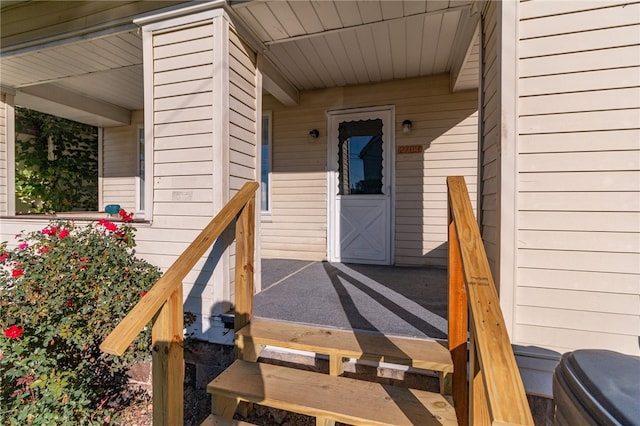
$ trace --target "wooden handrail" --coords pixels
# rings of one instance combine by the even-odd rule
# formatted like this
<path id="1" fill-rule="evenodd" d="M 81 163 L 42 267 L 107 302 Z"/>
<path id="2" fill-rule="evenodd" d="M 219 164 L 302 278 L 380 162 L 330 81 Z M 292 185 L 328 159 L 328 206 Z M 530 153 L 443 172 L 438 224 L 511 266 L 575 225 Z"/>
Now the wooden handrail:
<path id="1" fill-rule="evenodd" d="M 241 189 L 221 210 L 167 270 L 164 274 L 105 339 L 99 347 L 103 352 L 121 356 L 148 322 L 153 320 L 152 335 L 152 349 L 153 424 L 157 426 L 163 425 L 174 426 L 183 424 L 183 405 L 184 359 L 182 346 L 183 338 L 183 302 L 182 281 L 198 261 L 235 219 L 236 223 L 235 302 L 236 308 L 236 323 L 245 324 L 251 319 L 253 312 L 253 285 L 255 193 L 259 185 L 255 182 L 248 182 Z"/>
<path id="2" fill-rule="evenodd" d="M 174 262 L 156 283 L 107 337 L 99 347 L 103 352 L 116 355 L 122 355 L 142 329 L 153 317 L 176 289 L 195 264 L 235 218 L 249 200 L 253 198 L 254 194 L 258 187 L 258 183 L 250 182 L 245 184 L 242 188 L 204 229 Z"/>
<path id="3" fill-rule="evenodd" d="M 449 254 L 450 316 L 450 346 L 454 363 L 453 396 L 460 424 L 491 424 L 534 425 L 532 416 L 506 328 L 496 289 L 464 179 L 459 176 L 447 177 L 449 217 Z M 469 374 L 467 375 L 466 335 L 467 325 L 465 316 L 459 311 L 467 310 L 458 303 L 468 304 L 470 340 Z"/>

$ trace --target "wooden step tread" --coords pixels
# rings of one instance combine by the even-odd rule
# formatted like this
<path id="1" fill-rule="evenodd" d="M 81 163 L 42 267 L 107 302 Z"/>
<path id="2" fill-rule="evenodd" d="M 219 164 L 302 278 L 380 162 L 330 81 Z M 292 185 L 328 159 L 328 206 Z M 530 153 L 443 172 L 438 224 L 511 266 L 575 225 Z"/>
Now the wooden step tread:
<path id="1" fill-rule="evenodd" d="M 241 421 L 237 420 L 223 418 L 212 414 L 207 417 L 199 426 L 255 426 L 254 424 Z"/>
<path id="2" fill-rule="evenodd" d="M 379 335 L 371 333 L 325 328 L 301 324 L 254 318 L 250 323 L 236 333 L 238 346 L 242 348 L 246 343 L 275 346 L 312 352 L 325 355 L 385 362 L 444 372 L 453 372 L 453 366 L 450 354 L 447 348 L 438 341 Z"/>
<path id="3" fill-rule="evenodd" d="M 318 373 L 268 364 L 237 360 L 230 367 L 208 384 L 207 391 L 213 395 L 257 403 L 275 408 L 356 425 L 452 425 L 457 425 L 455 410 L 440 394 Z"/>

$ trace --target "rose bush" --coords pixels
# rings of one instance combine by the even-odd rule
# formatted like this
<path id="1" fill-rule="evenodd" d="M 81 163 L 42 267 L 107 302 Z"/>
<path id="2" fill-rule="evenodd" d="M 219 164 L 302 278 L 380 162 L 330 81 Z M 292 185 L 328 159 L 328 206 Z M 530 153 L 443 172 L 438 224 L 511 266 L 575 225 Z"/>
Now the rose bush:
<path id="1" fill-rule="evenodd" d="M 123 357 L 114 357 L 99 351 L 99 344 L 140 298 L 160 277 L 159 269 L 135 257 L 134 227 L 125 222 L 118 224 L 105 220 L 92 225 L 79 226 L 67 221 L 53 222 L 39 232 L 22 233 L 16 236 L 18 246 L 9 251 L 5 243 L 0 244 L 0 333 L 0 419 L 11 425 L 83 425 L 104 424 L 105 420 L 114 422 L 122 401 L 121 396 L 127 381 L 126 371 L 131 364 L 150 357 L 150 327 L 141 333 Z M 119 216 L 128 222 L 132 218 L 125 213 Z"/>

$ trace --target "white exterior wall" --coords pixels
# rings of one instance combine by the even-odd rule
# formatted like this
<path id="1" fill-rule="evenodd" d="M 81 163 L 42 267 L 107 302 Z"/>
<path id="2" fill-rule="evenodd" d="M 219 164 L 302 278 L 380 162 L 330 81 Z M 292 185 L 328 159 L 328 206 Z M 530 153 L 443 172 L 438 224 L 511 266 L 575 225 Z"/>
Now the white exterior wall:
<path id="1" fill-rule="evenodd" d="M 518 343 L 541 345 L 562 352 L 576 348 L 605 348 L 638 355 L 640 328 L 640 21 L 640 5 L 619 1 L 595 2 L 523 2 L 519 4 L 518 81 L 517 265 L 518 283 L 516 300 L 515 335 Z"/>
<path id="2" fill-rule="evenodd" d="M 422 152 L 417 154 L 396 154 L 395 263 L 399 265 L 446 266 L 447 215 L 446 196 L 446 175 L 465 175 L 473 202 L 476 197 L 477 138 L 477 96 L 476 91 L 449 93 L 449 75 L 439 75 L 433 77 L 395 81 L 371 85 L 353 86 L 301 93 L 299 106 L 285 107 L 270 97 L 265 97 L 263 109 L 272 112 L 273 141 L 271 219 L 262 224 L 261 244 L 263 257 L 317 260 L 327 259 L 327 191 L 326 164 L 327 160 L 326 111 L 380 105 L 395 105 L 396 148 L 403 145 L 422 145 Z M 413 130 L 407 135 L 402 132 L 402 122 L 407 119 L 413 121 Z M 320 138 L 315 142 L 309 142 L 308 133 L 313 128 L 320 130 Z"/>
<path id="3" fill-rule="evenodd" d="M 500 287 L 500 276 L 498 272 L 500 261 L 500 217 L 499 213 L 500 205 L 499 191 L 500 187 L 500 128 L 499 123 L 500 113 L 497 47 L 497 2 L 485 2 L 482 12 L 482 19 L 484 24 L 482 28 L 481 47 L 482 53 L 481 58 L 480 101 L 481 114 L 483 118 L 480 129 L 481 137 L 483 142 L 480 148 L 480 158 L 479 167 L 483 171 L 480 175 L 479 182 L 481 189 L 481 201 L 480 226 L 486 252 L 496 285 Z"/>
<path id="4" fill-rule="evenodd" d="M 138 227 L 138 254 L 162 268 L 167 268 L 243 184 L 247 181 L 256 179 L 256 136 L 257 94 L 259 90 L 255 54 L 241 42 L 221 10 L 213 10 L 190 17 L 181 17 L 163 22 L 149 24 L 145 47 L 151 75 L 146 75 L 148 103 L 145 108 L 145 140 L 153 140 L 153 193 L 151 223 L 149 227 Z M 196 337 L 214 341 L 232 341 L 232 335 L 224 332 L 218 316 L 230 309 L 233 299 L 233 246 L 227 247 L 234 235 L 228 234 L 215 244 L 211 252 L 200 260 L 184 281 L 185 309 L 199 315 L 194 330 Z"/>
<path id="5" fill-rule="evenodd" d="M 493 271 L 501 282 L 500 297 L 513 342 L 523 347 L 541 347 L 560 353 L 579 348 L 602 348 L 637 355 L 640 330 L 640 38 L 639 5 L 610 0 L 589 2 L 485 2 L 483 12 L 483 31 L 484 35 L 482 97 L 482 231 Z"/>

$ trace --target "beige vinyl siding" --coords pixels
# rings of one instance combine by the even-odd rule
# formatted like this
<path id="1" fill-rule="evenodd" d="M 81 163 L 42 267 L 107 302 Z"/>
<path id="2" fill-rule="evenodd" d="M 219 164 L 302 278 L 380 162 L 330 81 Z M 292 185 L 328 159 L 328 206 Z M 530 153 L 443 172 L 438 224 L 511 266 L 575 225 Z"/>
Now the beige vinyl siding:
<path id="1" fill-rule="evenodd" d="M 136 253 L 163 269 L 167 269 L 246 180 L 255 180 L 256 154 L 257 81 L 256 56 L 240 39 L 222 14 L 187 24 L 181 20 L 176 27 L 156 28 L 151 32 L 153 75 L 145 77 L 153 81 L 150 103 L 153 111 L 145 111 L 146 117 L 153 122 L 153 205 L 150 224 L 138 227 Z M 214 244 L 213 249 L 199 260 L 183 282 L 185 309 L 198 315 L 194 330 L 196 337 L 212 341 L 230 341 L 216 316 L 229 309 L 233 295 L 233 245 L 229 246 L 230 238 L 225 237 Z"/>
<path id="2" fill-rule="evenodd" d="M 518 251 L 517 255 L 518 285 L 516 292 L 515 329 L 517 343 L 540 345 L 562 352 L 578 348 L 604 348 L 637 355 L 640 330 L 640 23 L 638 19 L 640 5 L 617 1 L 601 2 L 523 2 L 519 4 L 518 83 Z"/>
<path id="3" fill-rule="evenodd" d="M 229 28 L 229 40 L 228 44 L 229 60 L 228 107 L 229 113 L 228 134 L 228 180 L 229 199 L 246 183 L 258 180 L 256 167 L 258 120 L 257 104 L 258 90 L 257 67 L 256 69 L 257 55 L 238 35 L 233 28 Z M 229 248 L 229 279 L 231 283 L 228 294 L 229 300 L 234 300 L 235 293 L 235 241 Z M 259 263 L 255 264 L 255 272 L 260 273 Z M 259 277 L 255 283 L 259 290 Z"/>
<path id="4" fill-rule="evenodd" d="M 8 190 L 7 186 L 8 172 L 7 156 L 8 152 L 7 117 L 7 94 L 0 92 L 0 215 L 8 215 Z M 1 238 L 0 241 L 4 241 Z"/>
<path id="5" fill-rule="evenodd" d="M 154 91 L 154 175 L 153 212 L 154 226 L 161 228 L 199 229 L 214 215 L 211 193 L 195 190 L 212 188 L 213 157 L 211 140 L 213 107 L 212 54 L 213 46 L 212 25 L 210 23 L 153 35 Z"/>
<path id="6" fill-rule="evenodd" d="M 489 263 L 496 282 L 499 286 L 500 229 L 499 225 L 500 161 L 500 141 L 498 85 L 497 30 L 497 2 L 486 2 L 482 11 L 482 47 L 482 76 L 480 82 L 482 116 L 481 133 L 482 142 L 481 162 L 479 166 L 481 170 L 481 231 Z"/>
<path id="7" fill-rule="evenodd" d="M 101 211 L 107 204 L 118 204 L 124 209 L 131 212 L 136 212 L 136 199 L 137 154 L 138 127 L 143 125 L 143 111 L 133 111 L 131 121 L 131 125 L 127 126 L 107 128 L 103 129 L 102 176 L 100 180 L 100 189 L 102 196 L 103 205 L 98 207 Z"/>
<path id="8" fill-rule="evenodd" d="M 229 76 L 229 151 L 229 188 L 232 194 L 240 189 L 244 183 L 256 180 L 256 125 L 257 121 L 256 102 L 257 91 L 256 86 L 256 55 L 238 36 L 234 31 L 229 31 L 229 40 L 230 69 Z"/>
<path id="9" fill-rule="evenodd" d="M 213 63 L 214 53 L 213 22 L 209 20 L 201 23 L 157 31 L 152 34 L 153 75 L 145 77 L 153 80 L 152 108 L 153 132 L 153 205 L 150 227 L 138 227 L 137 252 L 143 257 L 164 270 L 169 267 L 214 216 L 214 168 L 220 165 L 214 165 L 213 138 L 214 95 L 223 96 L 214 92 L 214 78 Z M 218 310 L 224 309 L 222 282 L 218 288 L 212 284 L 214 275 L 212 263 L 204 256 L 195 266 L 182 283 L 186 310 L 202 315 L 198 322 L 196 335 L 201 338 L 211 340 L 217 339 L 211 333 L 209 316 L 213 316 L 216 304 Z"/>
<path id="10" fill-rule="evenodd" d="M 395 263 L 399 265 L 446 266 L 446 176 L 453 174 L 466 176 L 474 203 L 476 196 L 477 139 L 477 95 L 475 91 L 450 94 L 448 74 L 431 77 L 305 92 L 301 93 L 299 106 L 286 108 L 269 96 L 264 97 L 263 109 L 272 111 L 273 144 L 271 221 L 262 223 L 262 256 L 314 260 L 326 260 L 327 238 L 327 192 L 326 167 L 327 162 L 326 111 L 370 106 L 395 105 L 395 150 L 402 145 L 421 145 L 423 152 L 415 154 L 397 154 L 395 166 Z M 402 122 L 407 119 L 413 121 L 413 131 L 407 135 L 402 132 Z M 318 129 L 321 135 L 317 141 L 311 143 L 307 135 L 311 129 Z"/>

